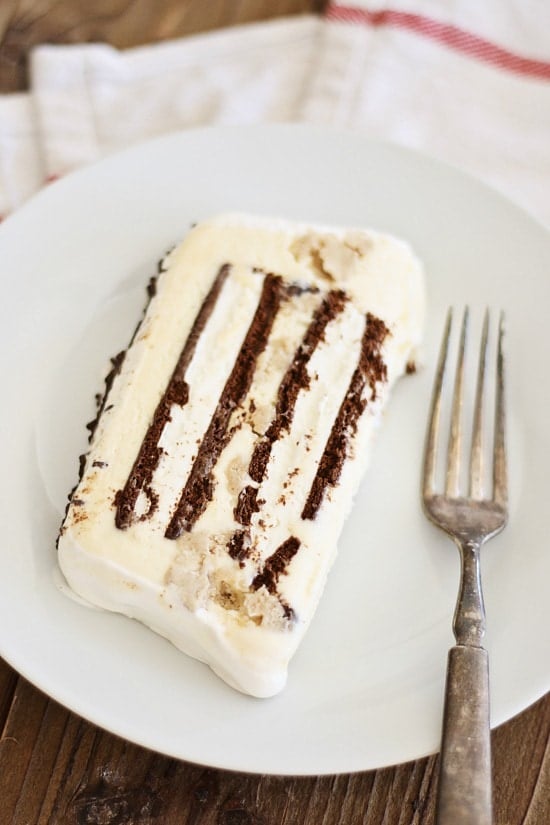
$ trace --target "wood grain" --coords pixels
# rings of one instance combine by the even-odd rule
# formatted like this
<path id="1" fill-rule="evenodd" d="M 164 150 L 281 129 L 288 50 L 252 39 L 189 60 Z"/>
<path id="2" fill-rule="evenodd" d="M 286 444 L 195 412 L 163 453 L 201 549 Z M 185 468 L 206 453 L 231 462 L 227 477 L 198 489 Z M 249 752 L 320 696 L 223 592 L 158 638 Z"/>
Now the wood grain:
<path id="1" fill-rule="evenodd" d="M 126 48 L 235 24 L 263 20 L 273 17 L 320 10 L 324 0 L 0 0 L 0 92 L 14 91 L 26 88 L 28 82 L 27 67 L 27 55 L 32 46 L 43 43 L 105 42 L 119 48 Z"/>
<path id="2" fill-rule="evenodd" d="M 0 743 L 0 798 L 2 802 L 2 822 L 25 825 L 29 823 L 95 825 L 114 822 L 118 825 L 183 825 L 294 825 L 301 822 L 322 825 L 433 825 L 437 764 L 437 756 L 383 770 L 338 776 L 294 778 L 248 775 L 210 769 L 161 756 L 105 732 L 69 712 L 31 686 L 0 660 L 0 687 L 4 703 L 2 711 L 3 728 Z M 519 716 L 492 733 L 496 825 L 546 825 L 550 820 L 550 696 L 546 696 Z"/>
<path id="3" fill-rule="evenodd" d="M 436 757 L 377 771 L 329 777 L 291 778 L 246 775 L 215 770 L 163 757 L 102 731 L 47 698 L 0 660 L 0 823 L 8 825 L 261 825 L 433 825 L 437 764 Z M 27 84 L 26 57 L 32 45 L 45 42 L 65 43 L 100 40 L 122 48 L 223 26 L 281 15 L 320 9 L 320 0 L 113 0 L 0 0 L 0 91 L 23 89 Z M 548 825 L 550 821 L 550 694 L 492 734 L 495 825 Z"/>

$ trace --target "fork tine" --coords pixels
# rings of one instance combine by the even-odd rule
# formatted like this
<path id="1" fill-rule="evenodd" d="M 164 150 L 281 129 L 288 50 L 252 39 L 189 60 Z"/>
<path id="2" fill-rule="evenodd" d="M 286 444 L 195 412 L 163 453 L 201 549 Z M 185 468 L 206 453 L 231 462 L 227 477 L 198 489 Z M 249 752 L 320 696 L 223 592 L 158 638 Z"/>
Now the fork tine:
<path id="1" fill-rule="evenodd" d="M 499 504 L 506 508 L 507 502 L 507 469 L 505 435 L 505 394 L 504 361 L 503 343 L 504 329 L 504 315 L 502 312 L 500 316 L 499 328 L 497 362 L 497 377 L 495 411 L 495 425 L 493 471 L 493 499 Z"/>
<path id="2" fill-rule="evenodd" d="M 449 308 L 446 319 L 432 394 L 424 456 L 423 479 L 423 494 L 425 498 L 434 492 L 435 486 L 437 455 L 437 446 L 438 438 L 442 388 L 448 351 L 452 319 L 452 308 Z"/>
<path id="3" fill-rule="evenodd" d="M 469 311 L 467 306 L 464 310 L 461 333 L 451 415 L 451 422 L 447 458 L 447 467 L 445 487 L 445 494 L 449 496 L 458 496 L 459 492 L 461 436 L 461 421 L 463 394 L 464 360 Z"/>
<path id="4" fill-rule="evenodd" d="M 489 321 L 489 309 L 485 313 L 482 331 L 480 348 L 478 374 L 475 402 L 470 463 L 469 486 L 469 494 L 472 498 L 481 500 L 483 496 L 483 458 L 482 441 L 483 419 L 483 405 L 486 361 Z"/>

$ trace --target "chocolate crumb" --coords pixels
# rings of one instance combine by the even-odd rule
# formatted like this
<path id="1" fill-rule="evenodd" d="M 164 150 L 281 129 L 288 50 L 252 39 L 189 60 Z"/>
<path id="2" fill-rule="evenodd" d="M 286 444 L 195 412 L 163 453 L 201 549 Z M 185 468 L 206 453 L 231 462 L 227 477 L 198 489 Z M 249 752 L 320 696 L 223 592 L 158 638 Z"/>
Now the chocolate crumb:
<path id="1" fill-rule="evenodd" d="M 288 285 L 287 290 L 288 294 L 293 297 L 295 296 L 299 296 L 305 293 L 317 294 L 320 290 L 317 286 L 310 284 L 305 284 L 293 283 Z"/>
<path id="2" fill-rule="evenodd" d="M 250 555 L 250 536 L 247 530 L 241 530 L 235 532 L 232 536 L 227 545 L 229 556 L 239 562 L 240 568 L 244 567 L 244 560 Z"/>
<path id="3" fill-rule="evenodd" d="M 112 408 L 112 405 L 106 406 L 107 399 L 115 379 L 120 372 L 127 352 L 124 349 L 111 359 L 111 368 L 105 379 L 104 394 L 100 396 L 98 402 L 98 395 L 96 395 L 96 403 L 98 407 L 97 416 L 85 425 L 89 433 L 88 441 L 91 442 L 101 416 L 105 412 Z"/>

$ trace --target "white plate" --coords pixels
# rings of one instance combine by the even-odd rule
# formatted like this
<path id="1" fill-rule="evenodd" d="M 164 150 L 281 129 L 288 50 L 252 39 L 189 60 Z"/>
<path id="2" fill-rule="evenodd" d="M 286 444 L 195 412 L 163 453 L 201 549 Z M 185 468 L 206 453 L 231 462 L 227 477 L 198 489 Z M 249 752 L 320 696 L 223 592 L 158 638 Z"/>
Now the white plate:
<path id="1" fill-rule="evenodd" d="M 550 385 L 547 360 L 550 295 L 550 236 L 531 218 L 490 190 L 456 170 L 397 147 L 371 142 L 360 136 L 307 127 L 271 126 L 202 130 L 171 136 L 132 149 L 51 185 L 0 227 L 0 257 L 3 285 L 1 316 L 3 422 L 1 453 L 4 468 L 0 504 L 4 537 L 0 550 L 0 653 L 33 683 L 74 711 L 121 736 L 170 755 L 221 768 L 284 774 L 319 774 L 367 769 L 418 758 L 438 748 L 446 652 L 452 641 L 451 620 L 457 586 L 458 558 L 452 544 L 426 522 L 420 510 L 418 492 L 420 457 L 436 350 L 446 305 L 471 302 L 476 318 L 487 303 L 507 312 L 512 493 L 510 527 L 484 549 L 483 562 L 492 676 L 492 720 L 497 725 L 527 706 L 550 688 L 550 555 L 547 538 Z M 142 626 L 122 617 L 89 609 L 66 597 L 56 573 L 55 540 L 67 493 L 76 478 L 78 454 L 87 447 L 82 423 L 90 418 L 104 360 L 127 342 L 143 303 L 143 288 L 160 255 L 183 235 L 190 222 L 229 209 L 332 224 L 369 225 L 407 237 L 426 263 L 430 301 L 424 370 L 397 388 L 323 599 L 309 633 L 292 664 L 287 691 L 273 700 L 255 700 L 232 691 L 209 671 Z"/>

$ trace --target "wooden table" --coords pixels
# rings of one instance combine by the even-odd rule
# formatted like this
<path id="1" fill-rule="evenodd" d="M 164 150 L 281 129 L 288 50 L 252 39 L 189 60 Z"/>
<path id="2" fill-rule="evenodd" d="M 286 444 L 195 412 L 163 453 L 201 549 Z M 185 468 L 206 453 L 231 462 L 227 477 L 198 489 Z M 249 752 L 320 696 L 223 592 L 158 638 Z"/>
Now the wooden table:
<path id="1" fill-rule="evenodd" d="M 433 821 L 437 756 L 392 768 L 349 775 L 303 778 L 244 775 L 205 768 L 157 755 L 92 726 L 42 694 L 0 660 L 0 823 L 19 825 L 64 825 L 149 825 L 294 825 L 301 823 L 332 825 L 430 825 Z M 324 4 L 310 0 L 69 0 L 0 0 L 0 92 L 25 88 L 26 81 L 26 54 L 32 45 L 42 42 L 67 42 L 103 40 L 121 48 L 235 23 L 318 9 Z M 550 694 L 493 733 L 495 825 L 548 825 L 550 821 Z"/>

